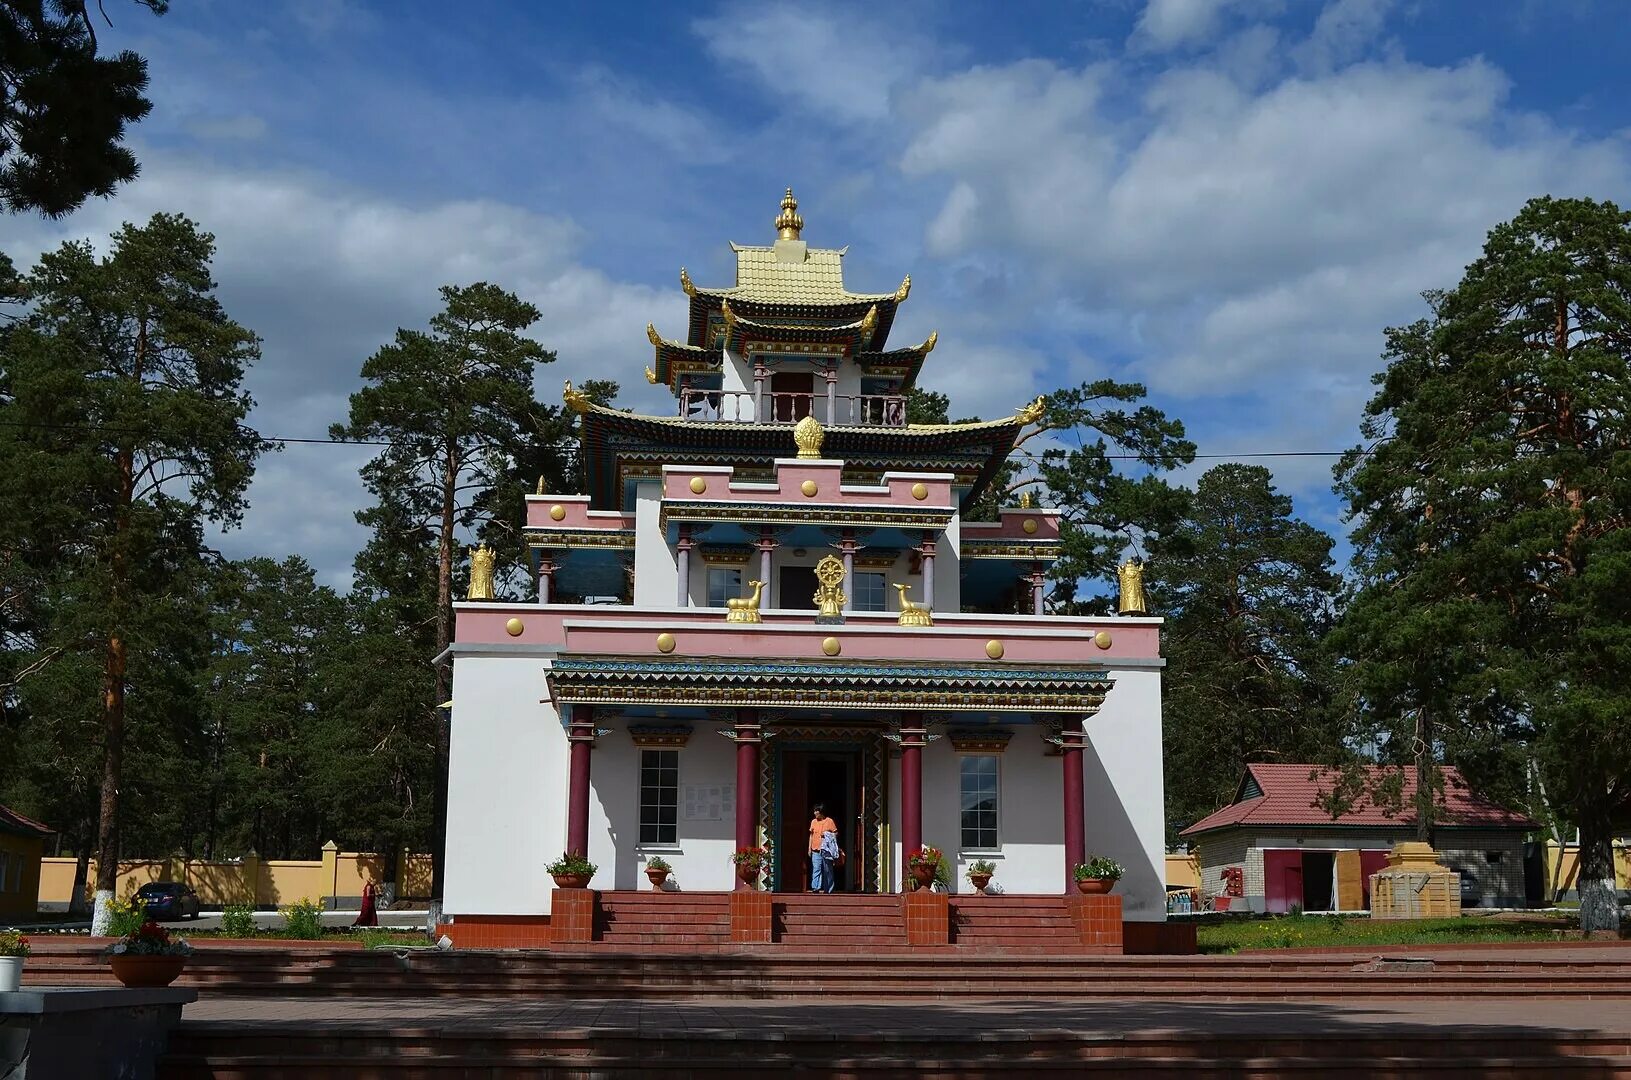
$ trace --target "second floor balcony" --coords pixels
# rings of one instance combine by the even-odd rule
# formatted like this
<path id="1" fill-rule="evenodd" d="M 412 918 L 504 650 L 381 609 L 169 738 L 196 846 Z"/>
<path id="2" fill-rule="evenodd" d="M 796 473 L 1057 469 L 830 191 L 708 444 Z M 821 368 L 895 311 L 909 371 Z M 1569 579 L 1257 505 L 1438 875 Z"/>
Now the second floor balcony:
<path id="1" fill-rule="evenodd" d="M 843 426 L 903 427 L 907 425 L 905 395 L 852 395 L 833 393 L 787 392 L 769 390 L 749 391 L 685 388 L 679 394 L 679 415 L 687 420 L 791 425 L 810 415 L 827 427 Z"/>

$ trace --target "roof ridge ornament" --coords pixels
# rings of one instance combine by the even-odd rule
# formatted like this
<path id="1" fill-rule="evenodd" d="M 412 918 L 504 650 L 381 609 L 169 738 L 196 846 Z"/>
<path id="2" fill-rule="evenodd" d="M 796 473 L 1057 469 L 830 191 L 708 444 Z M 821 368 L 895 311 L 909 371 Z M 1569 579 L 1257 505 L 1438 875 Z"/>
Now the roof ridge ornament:
<path id="1" fill-rule="evenodd" d="M 679 272 L 680 286 L 687 297 L 695 297 L 697 290 L 689 275 L 686 268 L 682 266 Z"/>
<path id="2" fill-rule="evenodd" d="M 1014 418 L 1025 424 L 1037 423 L 1044 416 L 1046 409 L 1046 395 L 1040 395 L 1035 400 L 1017 412 Z"/>
<path id="3" fill-rule="evenodd" d="M 775 219 L 774 223 L 780 239 L 799 240 L 804 222 L 802 216 L 797 213 L 798 202 L 794 196 L 792 187 L 788 187 L 780 204 L 780 212 Z"/>
<path id="4" fill-rule="evenodd" d="M 903 302 L 908 298 L 911 288 L 911 277 L 908 273 L 904 278 L 902 283 L 894 295 L 894 300 L 897 305 Z"/>
<path id="5" fill-rule="evenodd" d="M 736 314 L 732 311 L 727 298 L 722 298 L 720 304 L 720 312 L 725 324 L 727 334 L 733 328 L 737 318 Z"/>
<path id="6" fill-rule="evenodd" d="M 929 336 L 920 347 L 920 350 L 925 356 L 932 352 L 936 346 L 938 338 L 938 330 L 932 330 Z"/>
<path id="7" fill-rule="evenodd" d="M 793 435 L 797 448 L 797 459 L 820 460 L 825 431 L 813 415 L 806 414 L 794 427 Z"/>
<path id="8" fill-rule="evenodd" d="M 879 315 L 877 304 L 873 304 L 861 321 L 860 326 L 860 335 L 864 342 L 870 344 L 877 327 Z"/>
<path id="9" fill-rule="evenodd" d="M 563 392 L 563 402 L 574 412 L 580 415 L 586 414 L 593 404 L 587 396 L 582 392 L 573 388 L 571 380 L 565 380 Z"/>

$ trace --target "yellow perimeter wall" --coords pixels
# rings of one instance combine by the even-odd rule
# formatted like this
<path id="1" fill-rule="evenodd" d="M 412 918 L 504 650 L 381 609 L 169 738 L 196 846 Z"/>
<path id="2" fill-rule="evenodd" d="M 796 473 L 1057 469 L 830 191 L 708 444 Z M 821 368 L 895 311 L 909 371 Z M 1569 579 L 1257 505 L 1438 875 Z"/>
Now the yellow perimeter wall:
<path id="1" fill-rule="evenodd" d="M 1543 887 L 1550 890 L 1553 880 L 1558 882 L 1559 892 L 1565 892 L 1575 889 L 1578 864 L 1578 844 L 1566 844 L 1562 849 L 1553 841 L 1547 841 L 1547 877 Z M 1614 843 L 1616 885 L 1620 889 L 1631 889 L 1631 848 L 1626 841 L 1616 839 Z M 1558 864 L 1561 860 L 1561 876 L 1557 875 Z"/>
<path id="2" fill-rule="evenodd" d="M 1165 854 L 1165 880 L 1168 888 L 1180 888 L 1199 889 L 1201 881 L 1197 851 L 1186 854 Z"/>
<path id="3" fill-rule="evenodd" d="M 121 862 L 117 894 L 130 897 L 141 885 L 155 881 L 185 881 L 196 890 L 203 904 L 285 905 L 301 899 L 320 901 L 325 897 L 360 898 L 365 883 L 383 881 L 384 859 L 377 854 L 340 852 L 331 842 L 320 861 L 262 860 L 253 856 L 230 862 L 189 861 L 182 858 Z M 75 858 L 46 858 L 41 860 L 38 890 L 38 903 L 67 903 L 71 896 L 76 865 Z M 402 853 L 402 879 L 397 892 L 400 896 L 421 897 L 430 895 L 431 856 Z M 90 863 L 88 891 L 93 885 L 96 871 L 94 858 Z"/>
<path id="4" fill-rule="evenodd" d="M 35 901 L 39 882 L 42 839 L 35 836 L 25 836 L 0 831 L 0 927 L 7 917 L 33 916 L 36 910 Z"/>

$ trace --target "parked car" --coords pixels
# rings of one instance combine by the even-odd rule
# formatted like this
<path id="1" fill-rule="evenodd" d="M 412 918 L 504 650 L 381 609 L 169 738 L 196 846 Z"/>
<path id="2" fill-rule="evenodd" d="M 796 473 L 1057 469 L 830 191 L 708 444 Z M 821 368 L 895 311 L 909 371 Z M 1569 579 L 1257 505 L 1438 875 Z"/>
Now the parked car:
<path id="1" fill-rule="evenodd" d="M 201 903 L 194 889 L 184 883 L 170 882 L 152 882 L 142 886 L 137 890 L 136 899 L 142 906 L 146 917 L 155 920 L 167 920 L 197 918 L 201 910 Z"/>

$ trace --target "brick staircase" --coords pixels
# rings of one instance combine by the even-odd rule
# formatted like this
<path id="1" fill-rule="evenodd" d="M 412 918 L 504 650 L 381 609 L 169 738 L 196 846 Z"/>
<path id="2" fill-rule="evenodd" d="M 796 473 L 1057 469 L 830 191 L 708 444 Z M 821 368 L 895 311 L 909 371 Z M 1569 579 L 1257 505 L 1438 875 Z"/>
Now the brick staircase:
<path id="1" fill-rule="evenodd" d="M 729 893 L 667 893 L 655 891 L 617 891 L 600 893 L 595 922 L 597 942 L 579 948 L 611 949 L 645 946 L 728 946 L 730 942 Z"/>
<path id="2" fill-rule="evenodd" d="M 1072 948 L 1077 935 L 1064 897 L 1051 895 L 954 896 L 951 901 L 951 941 L 956 946 L 1015 952 L 1055 953 Z"/>
<path id="3" fill-rule="evenodd" d="M 907 946 L 901 896 L 868 894 L 786 894 L 775 895 L 772 908 L 772 938 L 780 946 L 820 948 L 843 952 Z"/>
<path id="4" fill-rule="evenodd" d="M 959 996 L 1026 1001 L 1038 1000 L 1299 1002 L 1325 1000 L 1384 1001 L 1404 996 L 1609 999 L 1631 1003 L 1631 947 L 1613 944 L 1588 948 L 1527 948 L 1475 955 L 1423 947 L 1380 962 L 1366 955 L 1092 956 L 876 945 L 836 955 L 833 945 L 662 947 L 647 944 L 619 950 L 600 943 L 573 951 L 424 951 L 283 949 L 275 945 L 225 948 L 200 943 L 179 983 L 218 994 L 379 998 L 400 997 L 572 996 L 620 999 L 796 999 L 814 994 L 927 1000 Z M 23 974 L 26 986 L 107 986 L 115 983 L 97 944 L 39 940 Z"/>

